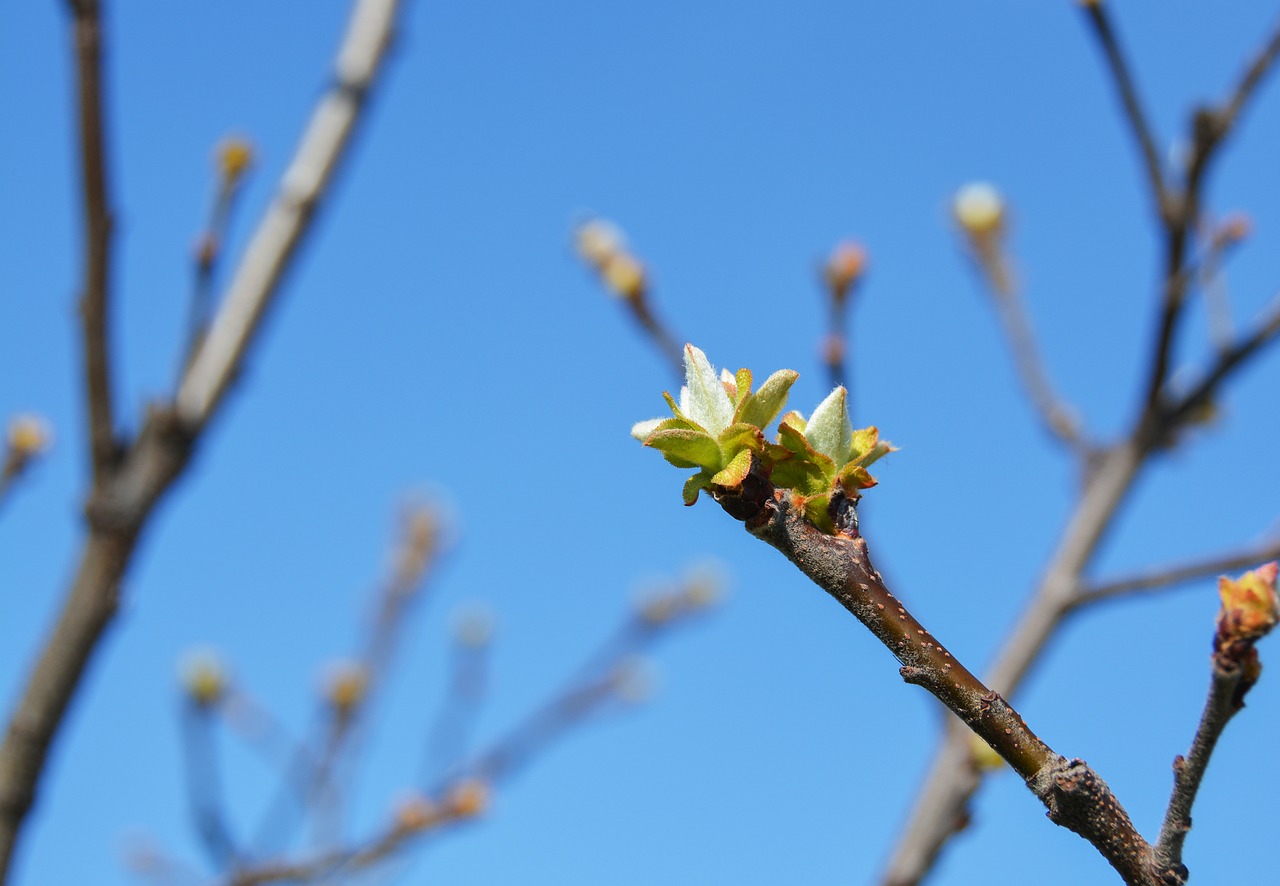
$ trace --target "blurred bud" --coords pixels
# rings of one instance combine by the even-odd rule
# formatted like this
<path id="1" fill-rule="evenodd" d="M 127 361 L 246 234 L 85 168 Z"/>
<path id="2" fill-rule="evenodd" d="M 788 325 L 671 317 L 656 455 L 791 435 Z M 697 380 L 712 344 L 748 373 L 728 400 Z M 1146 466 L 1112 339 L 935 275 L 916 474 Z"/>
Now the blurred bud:
<path id="1" fill-rule="evenodd" d="M 227 670 L 220 656 L 212 649 L 197 649 L 189 652 L 184 655 L 179 666 L 179 678 L 183 689 L 191 700 L 201 707 L 211 707 L 217 704 L 225 697 L 229 684 L 229 679 Z"/>
<path id="2" fill-rule="evenodd" d="M 460 645 L 473 649 L 483 648 L 492 642 L 496 624 L 496 619 L 491 609 L 481 604 L 471 604 L 458 612 L 454 625 L 454 637 Z"/>
<path id="3" fill-rule="evenodd" d="M 972 237 L 987 237 L 1001 230 L 1005 219 L 1005 205 L 1002 196 L 992 185 L 984 182 L 975 182 L 963 186 L 956 194 L 953 204 L 953 213 L 957 222 L 964 231 Z"/>
<path id="4" fill-rule="evenodd" d="M 685 579 L 684 597 L 688 606 L 697 609 L 705 609 L 719 604 L 724 597 L 726 584 L 722 569 L 713 563 L 703 563 L 690 570 Z"/>
<path id="5" fill-rule="evenodd" d="M 47 422 L 40 416 L 33 414 L 21 414 L 13 417 L 9 422 L 7 438 L 8 446 L 11 452 L 25 460 L 39 455 L 51 446 L 53 438 L 52 432 Z"/>
<path id="6" fill-rule="evenodd" d="M 324 694 L 327 702 L 341 715 L 347 715 L 363 701 L 368 687 L 368 677 L 366 669 L 359 663 L 348 661 L 334 663 L 330 666 L 325 679 Z"/>
<path id="7" fill-rule="evenodd" d="M 1280 565 L 1274 561 L 1243 574 L 1238 580 L 1224 576 L 1219 579 L 1219 593 L 1222 605 L 1217 621 L 1219 641 L 1229 642 L 1236 640 L 1254 641 L 1269 633 L 1280 620 L 1280 599 L 1277 595 L 1277 575 Z"/>
<path id="8" fill-rule="evenodd" d="M 617 252 L 608 258 L 601 269 L 602 278 L 608 288 L 617 295 L 628 300 L 638 300 L 644 297 L 647 285 L 645 268 L 635 257 L 626 252 Z"/>
<path id="9" fill-rule="evenodd" d="M 217 147 L 215 160 L 218 171 L 225 185 L 230 186 L 236 185 L 253 164 L 254 154 L 252 145 L 247 139 L 237 136 L 228 136 L 221 141 Z"/>
<path id="10" fill-rule="evenodd" d="M 412 592 L 438 550 L 441 536 L 441 522 L 438 514 L 431 506 L 417 505 L 406 509 L 403 519 L 399 548 L 396 554 L 395 583 L 398 592 Z"/>
<path id="11" fill-rule="evenodd" d="M 1246 214 L 1237 212 L 1229 215 L 1219 224 L 1217 231 L 1217 240 L 1224 246 L 1234 245 L 1248 238 L 1252 232 L 1253 223 L 1251 218 Z"/>
<path id="12" fill-rule="evenodd" d="M 475 817 L 485 812 L 490 804 L 490 789 L 486 783 L 478 779 L 469 779 L 461 782 L 449 792 L 446 802 L 447 807 L 454 816 L 464 818 Z"/>
<path id="13" fill-rule="evenodd" d="M 639 656 L 632 656 L 619 663 L 611 676 L 614 691 L 621 700 L 631 704 L 640 704 L 651 698 L 654 694 L 656 681 L 652 667 L 647 660 Z"/>
<path id="14" fill-rule="evenodd" d="M 1004 765 L 1004 761 L 996 751 L 985 741 L 977 735 L 971 735 L 970 740 L 970 754 L 972 763 L 975 769 L 981 772 L 996 770 Z"/>
<path id="15" fill-rule="evenodd" d="M 420 794 L 415 793 L 404 797 L 396 805 L 394 815 L 394 825 L 396 830 L 403 832 L 419 831 L 429 827 L 439 820 L 439 809 L 426 797 Z"/>
<path id="16" fill-rule="evenodd" d="M 852 241 L 845 241 L 836 246 L 826 264 L 824 270 L 825 281 L 833 298 L 838 302 L 844 301 L 852 287 L 859 281 L 865 271 L 867 260 L 865 248 L 859 243 Z"/>
<path id="17" fill-rule="evenodd" d="M 641 618 L 647 623 L 654 626 L 662 624 L 670 620 L 677 614 L 679 603 L 677 596 L 667 592 L 660 592 L 647 595 L 638 603 L 638 612 Z"/>
<path id="18" fill-rule="evenodd" d="M 602 219 L 592 219 L 578 226 L 575 236 L 575 246 L 582 259 L 595 268 L 600 269 L 615 255 L 624 250 L 625 240 L 619 228 L 612 223 Z"/>

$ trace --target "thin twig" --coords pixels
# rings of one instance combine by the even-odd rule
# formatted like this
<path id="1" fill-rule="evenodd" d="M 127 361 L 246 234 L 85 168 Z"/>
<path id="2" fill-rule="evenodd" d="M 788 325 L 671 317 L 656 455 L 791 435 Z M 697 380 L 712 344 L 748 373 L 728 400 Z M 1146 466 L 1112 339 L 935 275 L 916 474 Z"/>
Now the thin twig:
<path id="1" fill-rule="evenodd" d="M 209 705 L 192 698 L 185 698 L 182 704 L 181 719 L 188 797 L 195 828 L 210 862 L 218 870 L 236 866 L 239 853 L 232 838 L 225 814 L 218 757 L 214 744 L 213 713 Z"/>
<path id="2" fill-rule="evenodd" d="M 1152 129 L 1144 112 L 1133 77 L 1111 23 L 1106 2 L 1084 2 L 1083 7 L 1094 34 L 1101 46 L 1122 104 L 1129 127 L 1137 144 L 1158 215 L 1163 218 L 1168 209 L 1169 198 L 1163 170 Z"/>
<path id="3" fill-rule="evenodd" d="M 112 219 L 103 105 L 102 25 L 98 0 L 69 0 L 74 32 L 80 135 L 80 154 L 84 209 L 84 279 L 80 303 L 91 465 L 95 484 L 103 484 L 117 457 L 109 343 L 109 328 Z"/>
<path id="4" fill-rule="evenodd" d="M 1280 558 L 1280 538 L 1263 544 L 1229 553 L 1153 570 L 1089 586 L 1075 595 L 1070 604 L 1071 609 L 1075 610 L 1098 603 L 1140 593 L 1165 590 L 1205 578 L 1245 568 L 1257 563 Z"/>

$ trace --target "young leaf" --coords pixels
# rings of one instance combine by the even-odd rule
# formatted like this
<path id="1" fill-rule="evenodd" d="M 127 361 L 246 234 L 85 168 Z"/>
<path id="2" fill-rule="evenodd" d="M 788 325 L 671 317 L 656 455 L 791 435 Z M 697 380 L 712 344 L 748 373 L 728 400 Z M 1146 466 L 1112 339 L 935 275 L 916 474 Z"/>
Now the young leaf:
<path id="1" fill-rule="evenodd" d="M 815 449 L 830 458 L 837 467 L 842 467 L 849 459 L 852 441 L 853 428 L 847 414 L 846 399 L 846 390 L 842 385 L 832 391 L 814 411 L 805 429 L 805 437 Z"/>
<path id="2" fill-rule="evenodd" d="M 785 404 L 790 389 L 798 377 L 798 373 L 791 370 L 780 370 L 769 377 L 757 392 L 750 394 L 741 400 L 737 410 L 736 421 L 744 422 L 763 429 L 774 420 Z"/>
<path id="3" fill-rule="evenodd" d="M 700 425 L 713 435 L 717 435 L 732 423 L 733 405 L 728 393 L 703 352 L 692 345 L 687 343 L 685 350 L 686 386 L 682 388 L 680 406 L 686 417 Z"/>
<path id="4" fill-rule="evenodd" d="M 656 430 L 645 440 L 645 445 L 653 447 L 662 452 L 669 462 L 678 467 L 700 467 L 715 471 L 722 467 L 722 457 L 720 447 L 715 440 L 702 431 L 687 429 Z"/>

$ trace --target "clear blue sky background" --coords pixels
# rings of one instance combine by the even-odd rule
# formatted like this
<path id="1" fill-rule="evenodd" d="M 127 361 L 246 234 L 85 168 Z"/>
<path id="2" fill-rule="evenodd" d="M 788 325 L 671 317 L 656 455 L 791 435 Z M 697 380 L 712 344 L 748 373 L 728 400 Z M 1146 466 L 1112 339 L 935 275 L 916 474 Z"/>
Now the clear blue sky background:
<path id="1" fill-rule="evenodd" d="M 1100 436 L 1119 432 L 1133 412 L 1152 334 L 1157 244 L 1135 157 L 1099 56 L 1074 3 L 411 3 L 387 75 L 352 157 L 231 401 L 143 542 L 125 589 L 125 606 L 60 737 L 22 853 L 18 884 L 133 883 L 118 862 L 127 835 L 148 832 L 177 855 L 198 862 L 181 780 L 174 662 L 196 643 L 223 649 L 241 679 L 298 730 L 307 722 L 321 665 L 354 649 L 367 595 L 384 562 L 395 505 L 409 488 L 441 489 L 457 516 L 459 539 L 390 685 L 360 797 L 360 827 L 371 828 L 414 774 L 443 680 L 450 612 L 464 600 L 485 599 L 500 613 L 492 690 L 480 735 L 495 736 L 554 688 L 630 605 L 638 586 L 710 556 L 723 561 L 733 592 L 720 615 L 661 649 L 659 694 L 641 711 L 574 734 L 498 794 L 488 819 L 429 848 L 410 878 L 447 883 L 865 883 L 880 867 L 937 738 L 939 711 L 860 625 L 711 503 L 680 507 L 680 475 L 626 435 L 631 422 L 658 414 L 674 379 L 571 254 L 569 225 L 588 209 L 619 220 L 653 269 L 660 312 L 720 366 L 800 370 L 792 403 L 808 411 L 827 391 L 815 352 L 823 321 L 814 265 L 839 237 L 861 237 L 874 266 L 854 315 L 855 406 L 903 450 L 883 465 L 864 528 L 895 587 L 936 635 L 976 669 L 988 662 L 1047 556 L 1075 493 L 1075 476 L 1025 408 L 989 307 L 955 241 L 946 206 L 957 185 L 981 177 L 998 183 L 1014 206 L 1013 244 L 1052 376 Z M 235 227 L 234 252 L 267 198 L 326 79 L 347 3 L 110 3 L 109 106 L 119 226 L 114 337 L 123 414 L 167 393 L 182 339 L 193 241 L 208 207 L 211 147 L 230 129 L 251 135 L 261 155 Z M 9 706 L 71 574 L 85 474 L 74 299 L 79 260 L 68 35 L 60 2 L 5 4 L 0 26 L 0 416 L 31 409 L 49 416 L 59 441 L 0 519 L 0 690 Z M 1018 700 L 1029 722 L 1059 751 L 1094 763 L 1150 836 L 1168 798 L 1171 757 L 1187 748 L 1206 688 L 1216 587 L 1211 582 L 1086 613 L 1065 629 Z M 1277 353 L 1252 364 L 1224 402 L 1224 421 L 1146 473 L 1096 565 L 1098 577 L 1234 547 L 1276 525 Z M 1162 141 L 1172 151 L 1195 100 L 1222 96 L 1275 18 L 1268 5 L 1178 2 L 1117 4 L 1116 16 Z M 1274 833 L 1280 683 L 1268 672 L 1223 740 L 1198 805 L 1186 858 L 1198 883 L 1264 882 Z M 1006 773 L 980 795 L 973 827 L 942 860 L 937 883 L 1110 883 L 1111 872 L 1088 844 L 1047 823 L 1037 801 Z M 1239 319 L 1254 317 L 1278 285 L 1280 90 L 1268 83 L 1212 176 L 1212 207 L 1250 213 L 1256 234 L 1231 262 L 1228 279 Z M 228 742 L 228 787 L 237 823 L 255 819 L 273 773 Z M 1205 315 L 1194 309 L 1178 353 L 1187 362 L 1206 353 Z"/>

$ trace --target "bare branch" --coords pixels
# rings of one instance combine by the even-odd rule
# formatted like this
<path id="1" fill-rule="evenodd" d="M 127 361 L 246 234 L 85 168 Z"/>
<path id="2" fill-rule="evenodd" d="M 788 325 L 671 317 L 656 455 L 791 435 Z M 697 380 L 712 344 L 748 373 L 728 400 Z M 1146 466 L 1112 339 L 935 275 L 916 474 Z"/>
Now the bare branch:
<path id="1" fill-rule="evenodd" d="M 1075 610 L 1100 602 L 1140 593 L 1164 590 L 1208 577 L 1245 568 L 1257 563 L 1280 558 L 1280 538 L 1238 551 L 1144 572 L 1084 588 L 1075 596 L 1070 605 Z"/>
<path id="2" fill-rule="evenodd" d="M 1163 218 L 1168 210 L 1169 195 L 1162 166 L 1151 127 L 1143 110 L 1132 75 L 1111 23 L 1105 2 L 1094 0 L 1081 3 L 1093 32 L 1103 51 L 1128 123 L 1139 150 L 1158 216 Z"/>
<path id="3" fill-rule="evenodd" d="M 176 402 L 178 416 L 189 426 L 199 427 L 209 420 L 241 366 L 246 351 L 291 262 L 350 140 L 369 89 L 374 83 L 392 35 L 399 0 L 358 0 L 337 58 L 334 85 L 321 100 L 281 182 L 275 198 L 258 227 L 230 285 L 223 306 L 179 386 Z"/>
<path id="4" fill-rule="evenodd" d="M 999 692 L 988 688 L 923 627 L 889 591 L 871 563 L 866 542 L 859 532 L 854 501 L 836 495 L 830 511 L 837 533 L 831 536 L 821 531 L 792 506 L 788 490 L 776 490 L 755 465 L 746 480 L 736 489 L 713 488 L 712 494 L 729 514 L 744 522 L 748 532 L 776 548 L 868 628 L 900 662 L 903 680 L 924 687 L 999 754 L 1047 807 L 1050 819 L 1088 839 L 1129 884 L 1159 886 L 1150 869 L 1151 850 L 1105 783 L 1082 760 L 1065 760 L 1038 738 Z"/>
<path id="5" fill-rule="evenodd" d="M 0 748 L 0 883 L 6 879 L 22 825 L 34 801 L 48 751 L 84 673 L 118 607 L 120 587 L 139 537 L 157 504 L 184 471 L 200 431 L 211 416 L 248 344 L 249 334 L 326 183 L 355 120 L 363 93 L 371 86 L 380 67 L 398 3 L 394 0 L 359 0 L 338 61 L 339 85 L 325 98 L 286 178 L 276 205 L 269 211 L 255 249 L 251 248 L 226 309 L 179 391 L 179 415 L 165 408 L 153 408 L 126 452 L 117 460 L 113 441 L 107 458 L 110 417 L 105 400 L 90 396 L 99 413 L 90 419 L 95 435 L 95 463 L 115 465 L 109 472 L 99 472 L 86 509 L 90 530 L 81 553 L 80 564 L 57 621 L 20 695 Z M 103 281 L 102 296 L 90 289 L 86 360 L 94 388 L 105 389 L 105 304 L 106 258 L 102 251 L 89 279 Z M 74 1 L 78 48 L 94 61 L 87 79 L 97 94 L 100 33 L 96 25 L 98 4 L 89 0 Z M 105 211 L 96 216 L 94 242 L 104 243 L 109 228 Z M 286 244 L 282 254 L 268 263 L 264 243 Z M 101 133 L 100 116 L 90 109 L 91 131 Z M 247 281 L 256 283 L 248 306 L 244 294 Z"/>
<path id="6" fill-rule="evenodd" d="M 103 113 L 102 27 L 98 0 L 71 0 L 77 77 L 84 232 L 84 277 L 80 302 L 90 455 L 95 485 L 103 483 L 117 456 L 109 345 L 109 306 L 112 218 Z"/>

